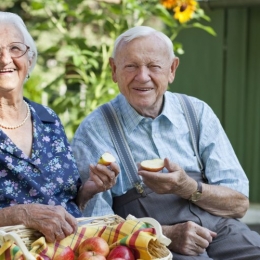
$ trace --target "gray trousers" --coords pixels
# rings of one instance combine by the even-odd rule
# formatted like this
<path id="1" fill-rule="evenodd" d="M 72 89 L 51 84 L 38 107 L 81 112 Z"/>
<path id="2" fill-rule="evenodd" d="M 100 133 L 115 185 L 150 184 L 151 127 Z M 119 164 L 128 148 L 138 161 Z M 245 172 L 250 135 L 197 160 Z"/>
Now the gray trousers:
<path id="1" fill-rule="evenodd" d="M 243 223 L 237 220 L 233 219 L 223 219 L 217 224 L 216 228 L 217 236 L 212 242 L 207 249 L 205 253 L 197 256 L 188 256 L 177 254 L 173 252 L 173 259 L 176 260 L 211 260 L 260 260 L 260 235 L 256 232 L 252 231 Z"/>
<path id="2" fill-rule="evenodd" d="M 130 214 L 138 218 L 145 217 L 151 217 L 157 220 L 162 225 L 172 225 L 189 221 L 192 221 L 217 233 L 217 236 L 211 243 L 204 254 L 197 256 L 185 256 L 173 253 L 173 259 L 188 260 L 196 259 L 201 260 L 205 259 L 224 260 L 260 260 L 260 235 L 257 233 L 252 231 L 243 223 L 238 220 L 219 217 L 214 215 L 212 215 L 189 201 L 172 194 L 158 195 L 148 188 L 146 186 L 145 191 L 145 195 L 138 194 L 135 189 L 129 191 L 122 196 L 113 198 L 113 209 L 115 213 L 124 218 L 125 218 Z M 196 180 L 202 180 L 201 175 L 197 173 L 190 173 L 188 174 Z"/>

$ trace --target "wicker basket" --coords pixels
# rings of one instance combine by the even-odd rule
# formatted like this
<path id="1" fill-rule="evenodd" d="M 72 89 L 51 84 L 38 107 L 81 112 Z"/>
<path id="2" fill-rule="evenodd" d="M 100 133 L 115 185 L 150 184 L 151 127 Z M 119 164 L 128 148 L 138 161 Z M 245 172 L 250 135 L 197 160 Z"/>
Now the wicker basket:
<path id="1" fill-rule="evenodd" d="M 35 258 L 29 251 L 33 242 L 42 236 L 42 234 L 34 229 L 28 228 L 22 225 L 16 225 L 14 226 L 8 226 L 0 228 L 0 248 L 3 243 L 9 240 L 15 242 L 15 244 L 19 246 L 26 260 L 36 260 Z M 149 223 L 155 227 L 158 240 L 152 241 L 149 248 L 153 255 L 157 257 L 153 259 L 168 260 L 172 259 L 172 255 L 166 246 L 170 243 L 169 239 L 162 235 L 161 225 L 155 220 L 150 218 L 143 218 L 138 220 Z M 107 215 L 105 216 L 97 217 L 77 218 L 79 226 L 85 225 L 90 226 L 104 226 L 102 225 L 111 226 L 116 225 L 121 223 L 126 220 L 117 215 Z M 127 219 L 135 219 L 135 217 L 129 215 Z"/>

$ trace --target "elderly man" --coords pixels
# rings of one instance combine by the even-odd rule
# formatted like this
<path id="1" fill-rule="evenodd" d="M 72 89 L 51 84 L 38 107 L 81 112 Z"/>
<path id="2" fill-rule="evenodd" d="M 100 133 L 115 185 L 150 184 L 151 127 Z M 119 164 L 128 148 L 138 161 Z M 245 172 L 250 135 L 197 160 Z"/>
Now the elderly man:
<path id="1" fill-rule="evenodd" d="M 108 151 L 115 156 L 120 167 L 116 185 L 107 191 L 98 194 L 88 203 L 85 214 L 97 215 L 115 213 L 125 217 L 129 214 L 139 217 L 149 216 L 157 219 L 163 227 L 164 234 L 173 240 L 169 247 L 172 252 L 174 259 L 260 259 L 260 236 L 236 219 L 243 217 L 248 208 L 248 180 L 217 117 L 207 104 L 193 97 L 187 97 L 197 116 L 199 131 L 198 152 L 195 151 L 191 141 L 191 136 L 181 102 L 177 94 L 167 91 L 168 84 L 173 82 L 179 62 L 178 58 L 174 56 L 172 43 L 166 35 L 149 27 L 139 26 L 130 29 L 118 37 L 115 43 L 113 56 L 110 60 L 113 81 L 117 83 L 121 93 L 108 104 L 112 109 L 110 115 L 105 113 L 104 106 L 98 108 L 88 116 L 81 124 L 76 133 L 72 144 L 77 163 L 82 179 L 87 179 L 91 174 L 102 175 L 102 171 L 106 170 L 106 166 L 94 165 L 102 153 Z M 153 173 L 141 169 L 139 163 L 144 160 L 163 157 L 165 166 L 162 172 Z M 116 140 L 117 133 L 113 133 L 109 126 L 109 120 L 114 113 L 123 137 Z M 123 156 L 116 145 L 125 138 L 128 156 Z M 130 164 L 124 164 L 131 158 L 135 165 L 130 171 Z M 141 180 L 139 186 L 134 184 L 137 179 Z M 201 168 L 198 161 L 203 165 Z"/>

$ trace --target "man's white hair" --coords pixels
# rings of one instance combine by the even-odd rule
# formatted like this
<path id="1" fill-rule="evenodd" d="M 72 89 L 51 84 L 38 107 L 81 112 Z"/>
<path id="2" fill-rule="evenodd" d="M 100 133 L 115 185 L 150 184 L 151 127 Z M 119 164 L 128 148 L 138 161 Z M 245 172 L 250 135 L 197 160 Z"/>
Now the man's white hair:
<path id="1" fill-rule="evenodd" d="M 163 33 L 152 28 L 148 26 L 137 26 L 132 28 L 131 28 L 126 31 L 117 37 L 117 38 L 114 44 L 114 48 L 113 50 L 112 57 L 115 58 L 116 53 L 118 49 L 119 44 L 122 42 L 129 42 L 137 38 L 153 35 L 157 36 L 160 39 L 165 43 L 168 49 L 170 59 L 175 57 L 173 49 L 173 44 L 169 37 Z"/>

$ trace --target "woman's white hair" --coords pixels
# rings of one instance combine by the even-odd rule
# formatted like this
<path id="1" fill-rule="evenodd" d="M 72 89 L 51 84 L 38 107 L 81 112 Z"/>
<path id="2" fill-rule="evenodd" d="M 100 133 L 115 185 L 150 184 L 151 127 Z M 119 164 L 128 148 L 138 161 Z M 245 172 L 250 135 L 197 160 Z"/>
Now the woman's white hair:
<path id="1" fill-rule="evenodd" d="M 4 24 L 3 23 L 12 25 L 16 27 L 22 34 L 24 39 L 24 44 L 28 45 L 30 48 L 28 55 L 31 61 L 31 65 L 29 69 L 29 73 L 31 73 L 35 66 L 37 59 L 37 49 L 34 41 L 32 37 L 28 31 L 26 26 L 21 18 L 21 17 L 16 14 L 8 12 L 4 12 L 0 11 L 0 24 Z"/>
<path id="2" fill-rule="evenodd" d="M 137 26 L 132 28 L 131 28 L 126 31 L 117 37 L 116 41 L 115 39 L 114 47 L 112 55 L 113 58 L 115 58 L 116 53 L 121 42 L 129 42 L 137 38 L 153 35 L 157 36 L 160 39 L 165 43 L 168 49 L 170 58 L 174 58 L 175 57 L 173 49 L 173 44 L 169 37 L 167 36 L 163 33 L 152 28 L 148 26 Z"/>

